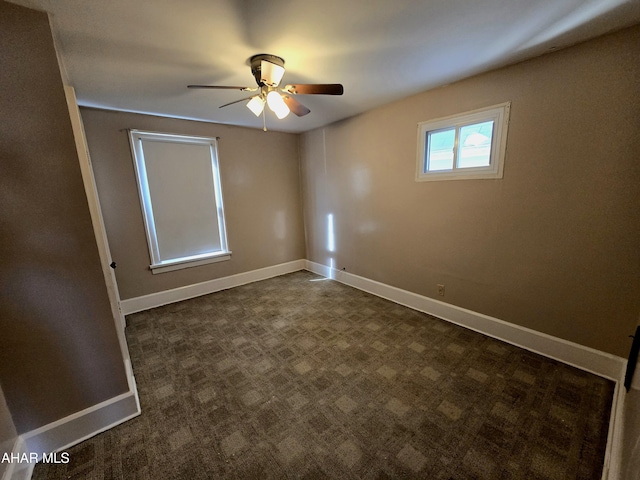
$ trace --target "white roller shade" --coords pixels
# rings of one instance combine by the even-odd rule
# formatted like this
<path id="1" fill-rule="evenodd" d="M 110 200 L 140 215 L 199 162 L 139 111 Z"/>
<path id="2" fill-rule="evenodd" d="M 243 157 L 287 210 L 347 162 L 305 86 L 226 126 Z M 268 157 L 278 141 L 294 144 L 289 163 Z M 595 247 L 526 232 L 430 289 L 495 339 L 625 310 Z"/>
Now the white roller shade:
<path id="1" fill-rule="evenodd" d="M 140 195 L 151 256 L 151 268 L 182 262 L 187 262 L 228 253 L 227 249 L 217 155 L 217 141 L 213 138 L 193 137 L 137 131 L 130 132 L 139 186 Z"/>

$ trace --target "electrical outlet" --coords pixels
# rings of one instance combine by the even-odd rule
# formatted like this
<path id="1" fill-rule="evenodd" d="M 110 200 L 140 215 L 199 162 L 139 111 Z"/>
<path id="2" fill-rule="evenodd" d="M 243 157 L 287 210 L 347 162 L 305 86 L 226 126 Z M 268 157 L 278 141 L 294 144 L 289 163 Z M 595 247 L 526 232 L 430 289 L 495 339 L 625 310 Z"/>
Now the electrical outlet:
<path id="1" fill-rule="evenodd" d="M 445 286 L 442 284 L 437 284 L 437 289 L 439 297 L 440 296 L 444 296 L 445 294 Z"/>

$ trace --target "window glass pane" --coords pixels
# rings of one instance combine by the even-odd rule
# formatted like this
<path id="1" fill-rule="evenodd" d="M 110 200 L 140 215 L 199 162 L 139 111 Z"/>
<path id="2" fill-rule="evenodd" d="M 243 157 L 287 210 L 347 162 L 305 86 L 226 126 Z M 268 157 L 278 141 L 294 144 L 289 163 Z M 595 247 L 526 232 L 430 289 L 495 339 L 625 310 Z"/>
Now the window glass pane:
<path id="1" fill-rule="evenodd" d="M 485 167 L 490 165 L 490 159 L 493 127 L 494 121 L 485 122 L 466 126 L 460 128 L 459 148 L 458 153 L 457 164 L 457 168 Z"/>
<path id="2" fill-rule="evenodd" d="M 425 172 L 430 171 L 449 170 L 453 169 L 454 148 L 455 136 L 455 128 L 446 130 L 427 132 L 427 157 L 425 163 Z"/>

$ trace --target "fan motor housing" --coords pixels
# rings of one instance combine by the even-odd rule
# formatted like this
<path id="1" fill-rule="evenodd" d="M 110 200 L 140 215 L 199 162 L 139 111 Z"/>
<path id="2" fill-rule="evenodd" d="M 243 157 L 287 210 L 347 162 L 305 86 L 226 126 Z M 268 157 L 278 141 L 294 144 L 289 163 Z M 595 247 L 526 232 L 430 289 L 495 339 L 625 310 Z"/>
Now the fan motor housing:
<path id="1" fill-rule="evenodd" d="M 257 54 L 250 58 L 251 71 L 259 87 L 265 86 L 261 79 L 261 62 L 266 61 L 284 68 L 285 61 L 280 57 L 270 54 Z"/>

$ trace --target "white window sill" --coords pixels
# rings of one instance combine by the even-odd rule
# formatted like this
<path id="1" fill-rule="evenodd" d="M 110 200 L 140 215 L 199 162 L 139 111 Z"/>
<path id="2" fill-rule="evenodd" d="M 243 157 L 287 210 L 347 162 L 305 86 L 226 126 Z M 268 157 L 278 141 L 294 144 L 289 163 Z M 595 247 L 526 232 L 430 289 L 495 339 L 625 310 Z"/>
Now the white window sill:
<path id="1" fill-rule="evenodd" d="M 150 268 L 153 274 L 157 274 L 187 268 L 230 260 L 232 251 L 227 251 L 225 252 L 219 252 L 214 254 L 210 254 L 205 256 L 203 255 L 186 259 L 181 259 L 164 262 L 160 264 L 150 265 Z"/>
<path id="2" fill-rule="evenodd" d="M 504 177 L 502 171 L 496 171 L 484 169 L 485 170 L 471 169 L 458 169 L 454 172 L 448 171 L 440 173 L 441 172 L 432 172 L 419 174 L 416 178 L 417 182 L 433 181 L 454 180 L 487 179 L 499 179 Z"/>

